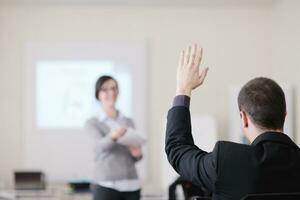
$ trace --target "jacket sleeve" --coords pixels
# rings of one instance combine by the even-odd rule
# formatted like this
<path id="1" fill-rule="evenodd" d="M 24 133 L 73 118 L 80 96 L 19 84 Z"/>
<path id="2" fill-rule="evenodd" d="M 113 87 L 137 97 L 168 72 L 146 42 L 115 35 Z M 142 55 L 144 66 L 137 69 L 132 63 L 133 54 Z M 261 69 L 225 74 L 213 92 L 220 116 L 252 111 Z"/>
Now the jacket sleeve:
<path id="1" fill-rule="evenodd" d="M 169 110 L 167 119 L 167 123 L 165 143 L 165 149 L 169 162 L 172 166 L 181 176 L 187 180 L 189 180 L 193 183 L 205 187 L 211 191 L 215 191 L 215 184 L 217 177 L 217 165 L 218 143 L 215 146 L 213 152 L 208 153 L 198 148 L 194 143 L 191 131 L 191 126 L 190 113 L 188 108 L 183 106 L 175 106 Z"/>

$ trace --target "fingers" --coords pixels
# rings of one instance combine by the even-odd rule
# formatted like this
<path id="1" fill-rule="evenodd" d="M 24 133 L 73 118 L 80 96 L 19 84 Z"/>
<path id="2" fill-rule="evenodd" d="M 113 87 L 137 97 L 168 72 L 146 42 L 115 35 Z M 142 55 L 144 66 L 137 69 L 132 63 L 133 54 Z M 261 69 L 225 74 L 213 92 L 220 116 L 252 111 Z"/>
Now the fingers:
<path id="1" fill-rule="evenodd" d="M 141 149 L 140 145 L 128 145 L 128 149 L 131 151 L 140 151 Z"/>
<path id="2" fill-rule="evenodd" d="M 126 132 L 127 130 L 127 128 L 122 127 L 121 130 Z"/>
<path id="3" fill-rule="evenodd" d="M 208 72 L 209 67 L 208 69 L 206 66 L 205 70 L 204 68 L 200 74 L 199 81 L 200 85 L 201 84 L 203 83 L 205 79 Z"/>
<path id="4" fill-rule="evenodd" d="M 191 50 L 189 57 L 189 61 L 188 64 L 189 66 L 193 67 L 194 63 L 195 63 L 195 59 L 197 50 L 197 44 L 193 44 L 195 45 L 190 46 Z"/>
<path id="5" fill-rule="evenodd" d="M 126 128 L 116 128 L 118 129 L 114 129 L 110 134 L 111 134 L 111 138 L 114 140 L 116 140 L 121 137 L 125 135 L 127 130 Z"/>
<path id="6" fill-rule="evenodd" d="M 126 128 L 122 128 L 121 131 L 121 135 L 124 135 L 127 131 L 127 129 Z"/>
<path id="7" fill-rule="evenodd" d="M 179 62 L 180 66 L 187 65 L 191 66 L 192 67 L 199 67 L 200 64 L 202 59 L 202 52 L 203 52 L 202 48 L 198 47 L 197 44 L 192 44 L 194 45 L 189 46 L 183 51 L 181 52 Z"/>
<path id="8" fill-rule="evenodd" d="M 179 57 L 179 63 L 178 64 L 181 69 L 184 65 L 184 60 L 185 52 L 186 51 L 182 50 Z"/>
<path id="9" fill-rule="evenodd" d="M 118 132 L 118 136 L 120 137 L 124 136 L 127 130 L 126 128 L 120 128 L 116 131 Z"/>
<path id="10" fill-rule="evenodd" d="M 201 85 L 204 81 L 208 72 L 208 68 L 200 69 L 201 61 L 202 61 L 203 49 L 196 44 L 192 44 L 194 45 L 189 46 L 183 51 L 181 53 L 179 59 L 179 66 L 177 72 L 177 86 L 176 93 L 179 94 L 184 94 L 189 96 L 191 95 L 191 91 Z"/>
<path id="11" fill-rule="evenodd" d="M 184 58 L 184 65 L 188 65 L 190 57 L 191 50 L 191 46 L 190 46 L 186 48 Z"/>
<path id="12" fill-rule="evenodd" d="M 202 48 L 198 48 L 196 53 L 195 64 L 196 67 L 199 67 L 201 63 L 203 53 L 203 49 Z"/>

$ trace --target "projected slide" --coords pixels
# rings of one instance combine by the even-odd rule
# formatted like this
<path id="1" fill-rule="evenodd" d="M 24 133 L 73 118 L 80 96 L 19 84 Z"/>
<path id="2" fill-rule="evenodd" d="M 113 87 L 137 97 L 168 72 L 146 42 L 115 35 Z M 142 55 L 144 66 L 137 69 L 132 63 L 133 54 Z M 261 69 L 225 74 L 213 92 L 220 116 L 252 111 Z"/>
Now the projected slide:
<path id="1" fill-rule="evenodd" d="M 82 128 L 87 118 L 88 118 L 101 112 L 101 108 L 95 99 L 94 94 L 95 83 L 98 77 L 102 75 L 111 75 L 118 80 L 120 89 L 120 97 L 118 101 L 117 106 L 125 115 L 130 116 L 132 115 L 131 104 L 131 79 L 130 74 L 126 66 L 118 67 L 112 62 L 108 61 L 86 60 L 60 60 L 52 61 L 43 60 L 36 63 L 36 124 L 38 128 L 54 129 L 69 128 Z"/>

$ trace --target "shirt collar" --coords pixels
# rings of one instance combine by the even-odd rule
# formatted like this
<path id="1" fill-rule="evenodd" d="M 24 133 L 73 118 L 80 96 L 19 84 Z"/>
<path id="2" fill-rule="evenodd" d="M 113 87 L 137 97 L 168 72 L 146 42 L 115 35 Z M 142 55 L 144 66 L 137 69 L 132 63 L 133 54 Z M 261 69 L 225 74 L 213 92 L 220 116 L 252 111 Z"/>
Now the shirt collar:
<path id="1" fill-rule="evenodd" d="M 117 111 L 117 118 L 115 119 L 110 118 L 104 111 L 99 112 L 97 116 L 99 121 L 101 122 L 109 119 L 118 121 L 119 120 L 123 118 L 123 114 L 118 110 Z"/>
<path id="2" fill-rule="evenodd" d="M 297 148 L 299 148 L 286 134 L 278 132 L 265 132 L 256 137 L 254 141 L 250 144 L 255 146 L 259 144 L 260 143 L 268 141 L 276 142 L 278 143 L 282 143 L 293 146 Z"/>

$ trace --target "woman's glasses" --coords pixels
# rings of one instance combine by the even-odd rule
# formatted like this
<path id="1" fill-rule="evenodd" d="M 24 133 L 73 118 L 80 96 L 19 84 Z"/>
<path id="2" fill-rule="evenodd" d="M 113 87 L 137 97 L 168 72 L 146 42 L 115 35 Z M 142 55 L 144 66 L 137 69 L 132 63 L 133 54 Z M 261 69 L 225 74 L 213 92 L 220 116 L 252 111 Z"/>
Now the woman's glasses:
<path id="1" fill-rule="evenodd" d="M 110 91 L 117 92 L 118 90 L 118 88 L 116 87 L 112 87 L 108 88 L 101 88 L 100 92 L 101 91 L 106 93 Z"/>

